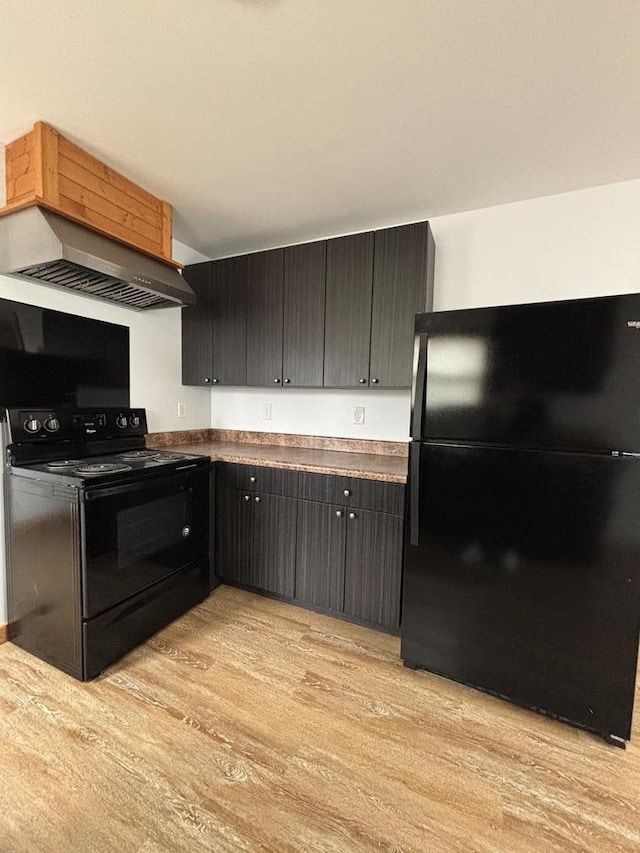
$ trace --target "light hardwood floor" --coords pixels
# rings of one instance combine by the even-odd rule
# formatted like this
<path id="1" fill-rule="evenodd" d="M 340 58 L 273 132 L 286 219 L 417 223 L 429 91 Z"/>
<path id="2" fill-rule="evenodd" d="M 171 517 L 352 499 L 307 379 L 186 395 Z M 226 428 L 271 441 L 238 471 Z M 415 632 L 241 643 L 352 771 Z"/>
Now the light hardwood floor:
<path id="1" fill-rule="evenodd" d="M 158 853 L 162 851 L 342 851 L 443 851 L 537 851 L 598 851 L 640 851 L 640 724 L 626 752 L 607 746 L 597 738 L 429 674 L 410 672 L 400 665 L 398 639 L 223 586 L 207 600 L 94 681 L 84 686 L 7 643 L 0 648 L 0 851 Z"/>

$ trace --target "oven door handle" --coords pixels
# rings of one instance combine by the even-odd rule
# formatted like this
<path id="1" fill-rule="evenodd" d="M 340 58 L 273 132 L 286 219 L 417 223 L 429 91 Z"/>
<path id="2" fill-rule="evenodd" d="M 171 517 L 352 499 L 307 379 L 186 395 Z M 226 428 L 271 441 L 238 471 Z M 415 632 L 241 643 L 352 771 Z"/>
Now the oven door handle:
<path id="1" fill-rule="evenodd" d="M 190 475 L 184 472 L 190 472 L 199 466 L 195 463 L 175 470 L 173 474 L 162 477 L 157 477 L 111 487 L 100 487 L 86 491 L 85 496 L 85 501 L 91 501 L 107 497 L 115 496 L 123 494 L 131 494 L 152 489 L 156 485 L 161 484 L 162 486 L 171 485 L 179 481 L 189 481 Z M 199 469 L 206 474 L 208 469 L 204 466 Z"/>

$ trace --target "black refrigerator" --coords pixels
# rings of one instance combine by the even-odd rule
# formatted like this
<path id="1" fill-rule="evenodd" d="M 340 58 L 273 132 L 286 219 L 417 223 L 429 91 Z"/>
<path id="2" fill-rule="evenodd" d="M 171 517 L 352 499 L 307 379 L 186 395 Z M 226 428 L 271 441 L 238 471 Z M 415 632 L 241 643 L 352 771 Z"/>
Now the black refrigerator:
<path id="1" fill-rule="evenodd" d="M 630 737 L 640 626 L 640 294 L 418 315 L 416 327 L 401 640 L 401 653 L 406 666 L 426 669 L 602 735 L 609 742 L 622 747 Z"/>

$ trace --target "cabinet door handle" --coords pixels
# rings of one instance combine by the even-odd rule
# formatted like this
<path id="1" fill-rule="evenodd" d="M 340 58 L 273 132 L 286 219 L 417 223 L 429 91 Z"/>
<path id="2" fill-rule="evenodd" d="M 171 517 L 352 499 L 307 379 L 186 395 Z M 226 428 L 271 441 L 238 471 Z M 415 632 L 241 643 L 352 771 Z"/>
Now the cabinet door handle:
<path id="1" fill-rule="evenodd" d="M 216 384 L 220 381 L 219 380 L 218 378 L 213 378 L 212 382 L 214 383 L 212 384 Z"/>
<path id="2" fill-rule="evenodd" d="M 281 378 L 274 378 L 274 380 L 273 380 L 275 384 L 279 384 L 281 380 L 279 379 Z"/>
<path id="3" fill-rule="evenodd" d="M 250 495 L 244 495 L 244 501 L 247 502 L 251 500 Z"/>
<path id="4" fill-rule="evenodd" d="M 210 378 L 209 377 L 205 377 L 204 380 L 205 383 L 209 383 L 210 382 Z"/>
<path id="5" fill-rule="evenodd" d="M 250 480 L 251 483 L 255 483 L 256 481 L 256 477 L 251 475 Z"/>
<path id="6" fill-rule="evenodd" d="M 356 513 L 352 512 L 350 512 L 349 515 L 349 519 L 351 520 L 355 520 L 357 517 Z"/>
<path id="7" fill-rule="evenodd" d="M 377 378 L 373 378 L 372 380 L 371 378 L 371 383 L 374 384 L 378 384 L 379 380 Z"/>
<path id="8" fill-rule="evenodd" d="M 337 510 L 336 513 L 336 517 L 340 518 L 343 516 L 343 512 L 341 510 Z"/>
<path id="9" fill-rule="evenodd" d="M 256 495 L 254 499 L 256 503 L 259 503 L 261 501 L 261 497 Z"/>
<path id="10" fill-rule="evenodd" d="M 290 378 L 285 378 L 284 380 L 284 384 L 290 384 L 291 382 Z"/>
<path id="11" fill-rule="evenodd" d="M 359 381 L 360 384 L 366 384 L 366 378 L 360 378 Z"/>
<path id="12" fill-rule="evenodd" d="M 351 495 L 351 491 L 348 489 L 344 489 L 343 494 L 346 497 L 350 497 Z"/>

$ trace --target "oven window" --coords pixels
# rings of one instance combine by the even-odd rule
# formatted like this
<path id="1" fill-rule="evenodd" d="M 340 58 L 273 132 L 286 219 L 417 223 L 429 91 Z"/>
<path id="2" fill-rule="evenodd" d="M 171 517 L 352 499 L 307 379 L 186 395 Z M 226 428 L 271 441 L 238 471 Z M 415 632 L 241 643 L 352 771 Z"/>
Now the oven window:
<path id="1" fill-rule="evenodd" d="M 83 614 L 86 619 L 98 614 L 177 571 L 207 557 L 209 550 L 209 471 L 200 469 L 175 477 L 161 478 L 123 488 L 98 490 L 84 504 Z"/>
<path id="2" fill-rule="evenodd" d="M 118 543 L 117 552 L 118 568 L 122 569 L 134 563 L 180 543 L 190 532 L 190 526 L 192 494 L 190 490 L 121 510 L 117 518 L 117 537 Z"/>

